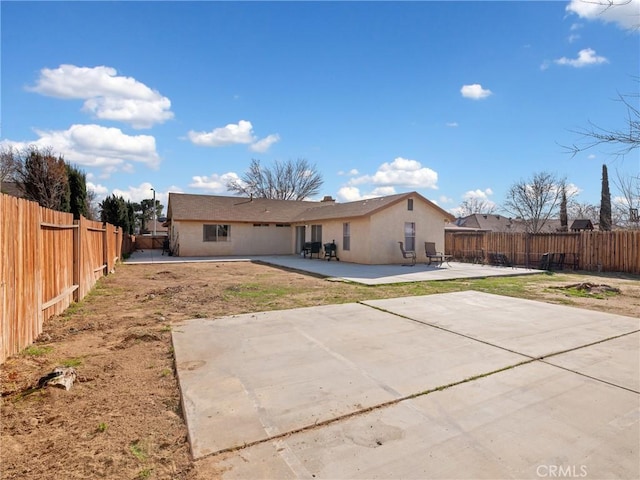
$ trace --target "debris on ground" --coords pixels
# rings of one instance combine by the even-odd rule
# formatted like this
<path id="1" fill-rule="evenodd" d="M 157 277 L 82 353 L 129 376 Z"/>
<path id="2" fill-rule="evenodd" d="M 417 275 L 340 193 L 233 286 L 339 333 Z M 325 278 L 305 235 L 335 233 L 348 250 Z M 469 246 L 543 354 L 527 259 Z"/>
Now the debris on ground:
<path id="1" fill-rule="evenodd" d="M 54 370 L 46 375 L 41 377 L 38 382 L 38 388 L 42 388 L 46 386 L 56 386 L 69 391 L 77 377 L 77 373 L 74 367 L 60 367 L 55 368 Z"/>
<path id="2" fill-rule="evenodd" d="M 573 289 L 591 294 L 616 293 L 616 294 L 621 293 L 620 289 L 616 287 L 612 287 L 608 285 L 604 284 L 597 284 L 589 282 L 583 282 L 560 286 L 554 287 L 552 288 L 565 289 Z"/>

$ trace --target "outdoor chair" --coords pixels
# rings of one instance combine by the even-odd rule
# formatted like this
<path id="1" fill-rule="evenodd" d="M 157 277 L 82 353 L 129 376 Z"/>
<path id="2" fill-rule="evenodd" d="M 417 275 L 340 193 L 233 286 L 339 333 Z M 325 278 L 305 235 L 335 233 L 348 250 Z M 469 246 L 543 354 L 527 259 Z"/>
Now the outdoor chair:
<path id="1" fill-rule="evenodd" d="M 416 251 L 406 250 L 405 251 L 403 242 L 398 242 L 399 244 L 400 249 L 404 259 L 409 259 L 413 262 L 410 264 L 403 264 L 403 266 L 414 266 L 416 262 Z"/>
<path id="2" fill-rule="evenodd" d="M 428 261 L 427 264 L 430 265 L 435 262 L 440 267 L 444 261 L 450 266 L 449 261 L 452 255 L 446 255 L 442 252 L 437 252 L 436 249 L 435 242 L 425 242 L 425 253 Z"/>
<path id="3" fill-rule="evenodd" d="M 303 255 L 305 259 L 309 253 L 309 258 L 311 259 L 313 258 L 313 254 L 316 254 L 318 259 L 319 259 L 319 257 L 322 246 L 321 242 L 306 242 L 303 247 Z"/>

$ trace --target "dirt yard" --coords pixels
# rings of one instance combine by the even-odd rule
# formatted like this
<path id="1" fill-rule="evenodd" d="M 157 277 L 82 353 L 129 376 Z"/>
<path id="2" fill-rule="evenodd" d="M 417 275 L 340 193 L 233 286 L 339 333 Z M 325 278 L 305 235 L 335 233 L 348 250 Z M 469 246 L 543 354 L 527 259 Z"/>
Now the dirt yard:
<path id="1" fill-rule="evenodd" d="M 79 479 L 98 478 L 121 479 L 211 479 L 219 476 L 214 460 L 200 463 L 191 460 L 175 371 L 170 331 L 175 325 L 190 318 L 214 318 L 232 314 L 382 298 L 439 293 L 470 289 L 566 304 L 630 316 L 640 316 L 640 279 L 631 277 L 571 275 L 559 274 L 495 279 L 437 282 L 371 287 L 328 281 L 304 274 L 252 263 L 194 263 L 167 265 L 119 265 L 115 273 L 102 279 L 87 298 L 68 309 L 64 315 L 50 319 L 38 341 L 20 354 L 7 360 L 0 368 L 2 393 L 0 466 L 2 479 Z M 33 389 L 39 378 L 59 365 L 75 367 L 78 380 L 69 391 L 51 387 Z M 585 293 L 574 289 L 552 288 L 582 282 L 604 284 L 621 289 L 619 293 Z"/>

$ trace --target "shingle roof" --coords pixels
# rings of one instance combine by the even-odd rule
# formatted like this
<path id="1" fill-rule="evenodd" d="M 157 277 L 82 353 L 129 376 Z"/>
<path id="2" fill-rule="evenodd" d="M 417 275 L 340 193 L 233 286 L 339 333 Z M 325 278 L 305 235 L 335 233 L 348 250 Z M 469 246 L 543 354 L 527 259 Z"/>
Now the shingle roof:
<path id="1" fill-rule="evenodd" d="M 184 194 L 178 193 L 169 193 L 168 218 L 175 220 L 219 221 L 250 222 L 268 222 L 287 223 L 298 214 L 316 204 L 317 202 L 278 200 L 259 198 L 252 199 L 241 197 Z"/>
<path id="2" fill-rule="evenodd" d="M 587 219 L 575 219 L 570 228 L 570 230 L 593 230 L 594 228 L 593 224 L 592 224 L 591 220 Z"/>
<path id="3" fill-rule="evenodd" d="M 220 221 L 239 222 L 268 222 L 285 223 L 360 217 L 370 215 L 380 210 L 409 197 L 415 197 L 421 199 L 440 211 L 448 218 L 453 219 L 452 215 L 415 192 L 411 192 L 358 201 L 342 203 L 277 200 L 258 198 L 250 198 L 172 193 L 169 194 L 168 216 L 174 220 Z"/>

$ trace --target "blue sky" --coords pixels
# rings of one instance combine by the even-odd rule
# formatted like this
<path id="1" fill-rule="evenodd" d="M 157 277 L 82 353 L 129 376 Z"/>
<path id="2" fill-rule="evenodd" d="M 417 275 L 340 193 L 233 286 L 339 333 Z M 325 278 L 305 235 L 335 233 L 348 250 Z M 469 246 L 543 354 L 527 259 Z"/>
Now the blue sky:
<path id="1" fill-rule="evenodd" d="M 277 160 L 308 159 L 325 178 L 319 198 L 327 194 L 344 201 L 416 190 L 452 213 L 466 197 L 501 204 L 510 185 L 543 170 L 551 172 L 573 184 L 578 202 L 599 204 L 602 163 L 608 163 L 611 178 L 616 169 L 627 175 L 640 173 L 640 151 L 619 159 L 606 149 L 592 149 L 573 157 L 560 147 L 585 141 L 575 131 L 588 126 L 589 121 L 609 129 L 624 128 L 626 112 L 616 95 L 638 92 L 640 48 L 640 0 L 602 12 L 596 3 L 575 0 L 544 2 L 2 2 L 1 142 L 18 148 L 31 144 L 50 147 L 87 173 L 89 184 L 101 198 L 114 192 L 136 202 L 152 196 L 151 186 L 165 206 L 168 191 L 227 195 L 226 182 L 244 174 L 253 157 L 267 167 Z"/>

